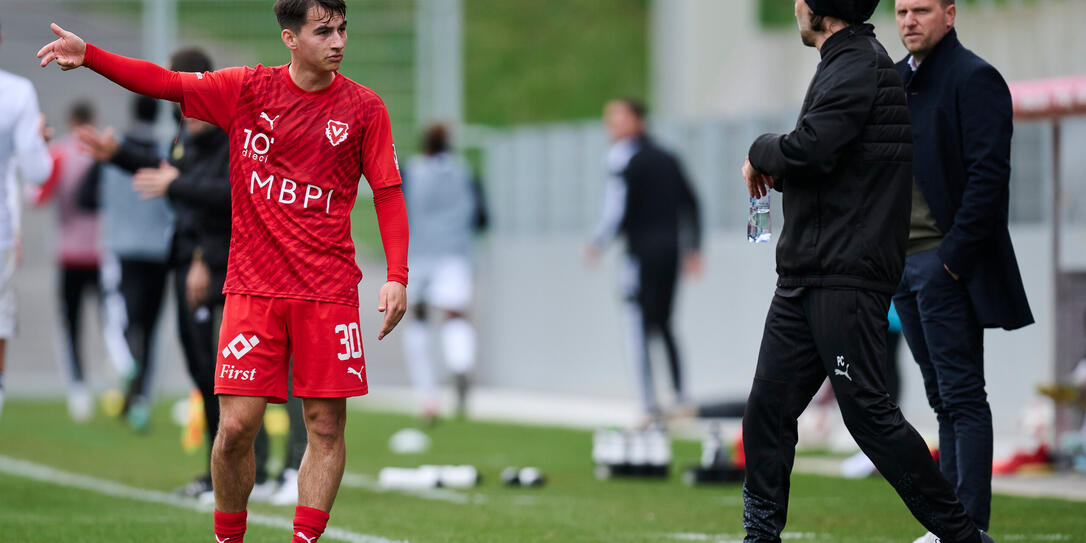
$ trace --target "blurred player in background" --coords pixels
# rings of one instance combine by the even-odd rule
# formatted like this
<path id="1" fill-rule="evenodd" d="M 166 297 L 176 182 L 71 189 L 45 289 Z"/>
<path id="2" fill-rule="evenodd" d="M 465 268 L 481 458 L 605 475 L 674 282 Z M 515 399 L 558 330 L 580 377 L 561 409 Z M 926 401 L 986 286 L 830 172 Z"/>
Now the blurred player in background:
<path id="1" fill-rule="evenodd" d="M 150 419 L 150 396 L 155 357 L 154 345 L 169 269 L 167 261 L 173 229 L 173 211 L 164 199 L 144 199 L 133 189 L 131 173 L 111 163 L 98 162 L 80 190 L 79 199 L 84 206 L 100 209 L 102 228 L 102 258 L 101 273 L 107 337 L 123 343 L 136 369 L 128 383 L 123 411 L 134 430 L 147 429 Z M 132 98 L 131 121 L 118 145 L 129 153 L 143 153 L 157 161 L 162 155 L 162 147 L 154 138 L 154 125 L 159 109 L 157 100 L 137 95 Z M 75 131 L 82 143 L 98 132 L 88 126 Z M 84 146 L 96 160 L 109 160 L 92 146 Z"/>
<path id="2" fill-rule="evenodd" d="M 54 201 L 58 223 L 56 253 L 59 269 L 58 297 L 60 318 L 59 322 L 58 353 L 61 368 L 68 383 L 68 409 L 73 421 L 87 421 L 93 413 L 93 402 L 86 385 L 85 364 L 81 338 L 81 318 L 83 314 L 83 300 L 88 292 L 93 293 L 98 299 L 104 332 L 105 308 L 101 295 L 99 268 L 100 264 L 100 245 L 99 214 L 96 208 L 86 206 L 78 197 L 95 164 L 95 160 L 81 149 L 74 133 L 84 127 L 94 126 L 95 110 L 89 102 L 79 101 L 70 108 L 68 119 L 69 133 L 51 143 L 50 152 L 54 159 L 55 168 L 52 175 L 34 197 L 35 205 L 41 206 Z M 131 357 L 122 341 L 112 341 L 108 333 L 104 333 L 108 353 L 121 375 L 127 376 L 132 370 Z"/>
<path id="3" fill-rule="evenodd" d="M 672 326 L 674 300 L 680 269 L 687 275 L 700 275 L 702 267 L 700 250 L 701 230 L 697 199 L 678 160 L 671 154 L 658 146 L 645 130 L 646 108 L 638 100 L 618 99 L 607 103 L 604 113 L 604 122 L 613 144 L 607 156 L 607 168 L 613 176 L 606 187 L 603 216 L 586 251 L 586 260 L 595 262 L 613 239 L 620 234 L 626 238 L 627 255 L 623 265 L 622 281 L 627 301 L 628 331 L 641 409 L 648 419 L 658 417 L 660 410 L 653 383 L 649 347 L 651 338 L 660 337 L 666 349 L 675 401 L 680 404 L 687 402 L 679 350 Z"/>
<path id="4" fill-rule="evenodd" d="M 3 406 L 6 341 L 14 336 L 16 329 L 16 298 L 14 274 L 18 264 L 18 240 L 19 181 L 40 185 L 49 177 L 53 167 L 44 136 L 46 132 L 43 118 L 39 109 L 36 92 L 29 80 L 0 69 L 0 161 L 0 221 L 0 411 Z"/>
<path id="5" fill-rule="evenodd" d="M 350 234 L 350 214 L 356 198 L 358 180 L 364 175 L 371 186 L 388 265 L 387 280 L 379 293 L 378 310 L 385 313 L 378 340 L 390 333 L 406 311 L 408 226 L 388 114 L 382 100 L 372 91 L 337 73 L 346 47 L 346 6 L 342 0 L 277 0 L 274 9 L 292 62 L 279 67 L 233 68 L 212 72 L 180 73 L 104 51 L 53 24 L 51 29 L 60 37 L 39 50 L 42 67 L 54 60 L 65 70 L 85 65 L 135 92 L 180 103 L 184 114 L 219 126 L 229 133 L 232 216 L 230 261 L 225 286 L 226 299 L 216 372 L 216 392 L 220 398 L 221 422 L 212 457 L 216 540 L 240 543 L 245 537 L 248 496 L 254 485 L 253 440 L 259 430 L 267 402 L 285 402 L 291 372 L 294 394 L 302 397 L 309 442 L 299 470 L 299 504 L 294 514 L 293 543 L 312 543 L 323 533 L 344 472 L 346 397 L 368 393 L 360 330 L 357 285 L 361 278 Z"/>
<path id="6" fill-rule="evenodd" d="M 445 363 L 452 372 L 456 390 L 458 415 L 465 414 L 470 372 L 476 361 L 476 334 L 466 314 L 472 302 L 473 282 L 472 244 L 481 202 L 472 179 L 472 170 L 463 158 L 451 152 L 447 127 L 435 123 L 424 132 L 422 146 L 425 154 L 411 159 L 404 171 L 404 195 L 411 223 L 411 244 L 409 255 L 413 270 L 413 282 L 409 289 L 413 303 L 404 334 L 406 358 L 411 379 L 426 419 L 431 420 L 438 415 L 437 378 L 431 356 L 429 313 L 430 309 L 441 313 L 441 345 Z"/>

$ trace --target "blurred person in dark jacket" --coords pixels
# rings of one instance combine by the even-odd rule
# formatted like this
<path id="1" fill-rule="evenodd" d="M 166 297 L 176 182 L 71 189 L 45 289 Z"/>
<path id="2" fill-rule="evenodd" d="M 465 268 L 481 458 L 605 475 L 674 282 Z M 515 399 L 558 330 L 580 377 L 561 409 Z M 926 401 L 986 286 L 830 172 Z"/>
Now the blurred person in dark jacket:
<path id="1" fill-rule="evenodd" d="M 150 402 L 155 359 L 154 344 L 169 272 L 168 258 L 173 228 L 173 211 L 164 199 L 144 199 L 133 188 L 131 174 L 115 165 L 98 162 L 80 190 L 79 198 L 83 206 L 100 210 L 103 248 L 101 274 L 107 335 L 115 342 L 120 342 L 133 362 L 135 372 L 128 384 L 123 411 L 134 430 L 147 429 L 150 419 Z M 120 145 L 148 156 L 161 156 L 163 149 L 154 136 L 154 124 L 160 107 L 156 100 L 134 95 L 132 102 L 133 121 L 123 135 Z M 80 134 L 95 133 L 92 127 L 79 129 Z"/>
<path id="2" fill-rule="evenodd" d="M 638 386 L 639 405 L 647 420 L 658 417 L 660 410 L 652 378 L 649 344 L 653 338 L 661 338 L 666 350 L 675 402 L 681 404 L 687 402 L 679 349 L 672 325 L 674 302 L 681 267 L 688 275 L 699 275 L 701 270 L 701 230 L 697 199 L 678 159 L 658 145 L 647 133 L 645 127 L 646 106 L 634 99 L 616 99 L 605 105 L 604 119 L 612 145 L 607 156 L 607 168 L 613 176 L 606 188 L 603 215 L 586 250 L 586 259 L 593 263 L 617 235 L 625 237 L 627 250 L 622 277 L 627 303 L 630 347 Z"/>
<path id="3" fill-rule="evenodd" d="M 898 33 L 909 55 L 896 65 L 909 96 L 909 112 L 914 132 L 912 204 L 905 270 L 895 297 L 907 343 L 922 372 L 928 400 L 939 421 L 940 470 L 956 490 L 970 517 L 983 529 L 989 528 L 993 455 L 992 416 L 985 389 L 983 328 L 1018 329 L 1033 322 L 1008 228 L 1011 137 L 1013 130 L 1011 94 L 999 71 L 960 44 L 954 25 L 957 10 L 953 0 L 896 0 Z M 930 533 L 916 541 L 935 541 Z"/>
<path id="4" fill-rule="evenodd" d="M 906 96 L 894 64 L 866 22 L 877 5 L 877 0 L 795 0 L 795 13 L 803 43 L 820 51 L 821 60 L 809 88 L 795 129 L 787 134 L 764 134 L 753 143 L 742 172 L 752 198 L 775 188 L 783 193 L 784 226 L 777 244 L 777 288 L 767 316 L 755 376 L 742 426 L 746 464 L 744 522 L 747 542 L 780 542 L 787 515 L 790 477 L 797 439 L 797 420 L 828 375 L 848 431 L 922 525 L 946 542 L 969 543 L 992 541 L 972 521 L 931 458 L 925 442 L 889 398 L 885 374 L 888 305 L 902 274 L 909 223 L 912 141 Z"/>

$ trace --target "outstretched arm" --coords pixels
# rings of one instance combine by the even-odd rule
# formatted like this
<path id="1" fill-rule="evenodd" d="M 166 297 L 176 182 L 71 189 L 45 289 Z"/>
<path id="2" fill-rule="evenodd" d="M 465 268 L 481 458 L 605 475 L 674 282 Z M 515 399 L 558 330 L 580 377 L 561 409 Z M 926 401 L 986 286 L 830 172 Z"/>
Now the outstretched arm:
<path id="1" fill-rule="evenodd" d="M 82 66 L 86 66 L 131 91 L 146 96 L 180 103 L 184 116 L 207 121 L 225 129 L 229 129 L 236 107 L 242 81 L 246 72 L 244 68 L 229 68 L 213 72 L 195 73 L 183 73 L 168 70 L 150 62 L 130 58 L 114 54 L 86 43 L 76 35 L 63 29 L 54 23 L 50 27 L 59 38 L 43 47 L 38 53 L 43 67 L 55 60 L 62 70 L 70 70 Z"/>
<path id="2" fill-rule="evenodd" d="M 170 71 L 150 62 L 125 57 L 108 52 L 86 43 L 76 35 L 63 29 L 54 23 L 50 27 L 59 38 L 43 47 L 38 53 L 42 68 L 55 59 L 62 70 L 69 70 L 82 66 L 86 66 L 133 92 L 151 97 L 179 102 L 183 100 L 180 73 Z"/>

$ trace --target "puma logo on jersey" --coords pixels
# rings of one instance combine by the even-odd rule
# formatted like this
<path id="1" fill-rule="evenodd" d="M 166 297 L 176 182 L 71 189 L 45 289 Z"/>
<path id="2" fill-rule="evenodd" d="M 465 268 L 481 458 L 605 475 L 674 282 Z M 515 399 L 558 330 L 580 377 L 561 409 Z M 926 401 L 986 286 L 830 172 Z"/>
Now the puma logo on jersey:
<path id="1" fill-rule="evenodd" d="M 296 536 L 306 541 L 306 542 L 311 543 L 316 540 L 317 540 L 319 536 L 315 536 L 311 538 L 307 537 L 301 532 L 296 532 Z"/>
<path id="2" fill-rule="evenodd" d="M 277 115 L 274 119 L 270 118 L 265 112 L 261 112 L 260 117 L 267 121 L 270 129 L 274 130 L 274 123 L 279 119 L 281 115 Z"/>
<path id="3" fill-rule="evenodd" d="M 364 369 L 364 365 L 357 370 L 353 368 L 349 367 L 347 369 L 347 373 L 355 375 L 360 379 L 360 382 L 365 382 L 364 375 L 362 371 Z"/>
<path id="4" fill-rule="evenodd" d="M 345 140 L 348 134 L 348 124 L 343 122 L 333 120 L 329 120 L 326 127 L 325 134 L 328 139 L 333 146 L 337 146 Z"/>

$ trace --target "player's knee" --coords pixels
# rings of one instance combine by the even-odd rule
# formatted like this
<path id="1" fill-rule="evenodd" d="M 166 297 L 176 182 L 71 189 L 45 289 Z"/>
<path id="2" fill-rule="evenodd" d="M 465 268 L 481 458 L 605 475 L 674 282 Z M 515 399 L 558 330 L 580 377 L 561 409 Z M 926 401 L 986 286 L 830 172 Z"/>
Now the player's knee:
<path id="1" fill-rule="evenodd" d="M 216 439 L 217 445 L 221 452 L 226 455 L 234 455 L 246 452 L 252 448 L 253 441 L 259 428 L 253 428 L 242 420 L 237 418 L 233 418 L 223 417 L 220 421 Z"/>
<path id="2" fill-rule="evenodd" d="M 324 412 L 312 413 L 307 416 L 306 425 L 310 443 L 322 446 L 332 446 L 343 440 L 345 421 L 345 417 L 338 413 Z"/>

